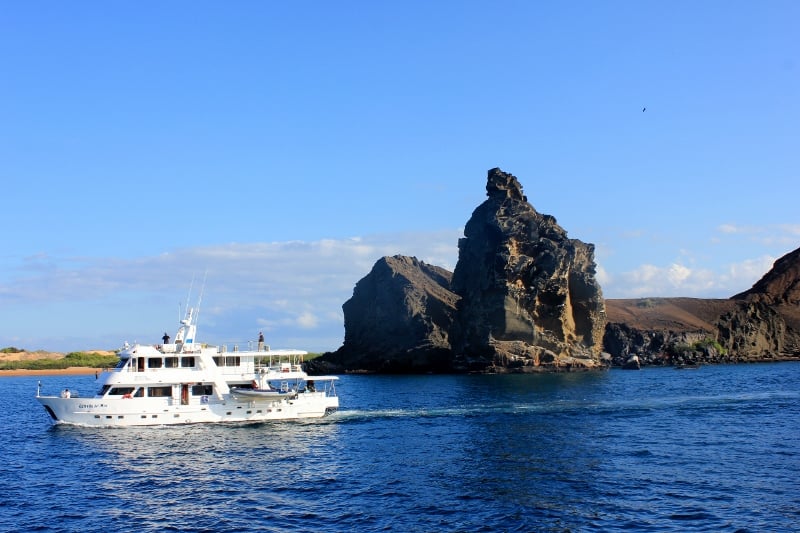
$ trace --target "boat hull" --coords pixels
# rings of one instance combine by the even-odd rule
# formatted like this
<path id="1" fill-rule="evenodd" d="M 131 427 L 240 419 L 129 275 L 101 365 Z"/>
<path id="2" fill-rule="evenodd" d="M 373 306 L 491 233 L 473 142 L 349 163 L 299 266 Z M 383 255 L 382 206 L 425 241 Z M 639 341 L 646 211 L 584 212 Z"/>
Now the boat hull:
<path id="1" fill-rule="evenodd" d="M 250 423 L 279 420 L 318 418 L 338 409 L 338 397 L 326 395 L 322 392 L 305 392 L 294 397 L 270 402 L 237 400 L 229 396 L 221 400 L 213 398 L 204 402 L 185 405 L 170 399 L 163 400 L 144 398 L 121 399 L 89 398 L 64 398 L 51 396 L 36 397 L 56 423 L 95 427 L 117 427 L 211 423 Z"/>

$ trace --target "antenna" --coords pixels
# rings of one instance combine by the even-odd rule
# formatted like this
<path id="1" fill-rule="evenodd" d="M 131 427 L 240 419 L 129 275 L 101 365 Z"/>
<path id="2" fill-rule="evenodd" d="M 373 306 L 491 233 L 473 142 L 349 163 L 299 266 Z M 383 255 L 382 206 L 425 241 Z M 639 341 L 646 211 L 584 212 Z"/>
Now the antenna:
<path id="1" fill-rule="evenodd" d="M 187 304 L 186 303 L 187 311 L 190 305 L 190 303 L 191 292 L 192 292 L 194 281 L 194 275 L 191 280 L 189 290 L 187 294 L 187 300 L 186 298 Z"/>
<path id="2" fill-rule="evenodd" d="M 197 323 L 197 317 L 199 316 L 200 308 L 200 304 L 201 304 L 207 277 L 208 270 L 206 269 L 204 276 L 203 281 L 200 292 L 200 295 L 198 299 L 197 307 L 197 311 L 195 315 L 195 326 Z"/>

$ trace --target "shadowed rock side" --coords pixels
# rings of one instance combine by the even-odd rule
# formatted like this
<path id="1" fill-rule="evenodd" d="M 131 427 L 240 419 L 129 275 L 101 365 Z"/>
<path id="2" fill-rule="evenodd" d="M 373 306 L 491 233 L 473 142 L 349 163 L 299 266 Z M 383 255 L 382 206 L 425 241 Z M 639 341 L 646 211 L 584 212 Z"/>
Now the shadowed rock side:
<path id="1" fill-rule="evenodd" d="M 800 248 L 777 260 L 771 270 L 749 290 L 736 295 L 730 299 L 650 298 L 623 300 L 606 300 L 608 322 L 604 339 L 604 348 L 612 357 L 613 364 L 622 365 L 635 354 L 643 365 L 679 365 L 709 363 L 762 361 L 799 358 L 800 354 Z"/>
<path id="2" fill-rule="evenodd" d="M 461 297 L 452 333 L 455 370 L 533 370 L 537 368 L 594 367 L 599 365 L 605 319 L 602 291 L 595 278 L 594 246 L 575 239 L 569 239 L 554 217 L 539 213 L 528 203 L 515 176 L 495 168 L 489 171 L 486 189 L 488 199 L 475 210 L 465 228 L 465 237 L 459 240 L 459 258 L 453 277 L 453 291 Z"/>
<path id="3" fill-rule="evenodd" d="M 309 362 L 308 369 L 316 373 L 342 370 L 394 373 L 437 371 L 442 372 L 449 371 L 450 350 L 449 333 L 458 297 L 449 290 L 452 273 L 442 268 L 427 264 L 412 257 L 394 256 L 379 259 L 369 274 L 357 283 L 352 296 L 343 306 L 345 321 L 345 341 L 338 350 L 319 359 Z"/>

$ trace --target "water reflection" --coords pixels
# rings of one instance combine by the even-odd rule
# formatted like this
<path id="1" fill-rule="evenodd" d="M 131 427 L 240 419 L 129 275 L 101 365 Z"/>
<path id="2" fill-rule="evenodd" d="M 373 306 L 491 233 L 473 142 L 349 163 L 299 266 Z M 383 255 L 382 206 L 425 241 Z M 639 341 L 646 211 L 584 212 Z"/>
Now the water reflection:
<path id="1" fill-rule="evenodd" d="M 264 513 L 270 508 L 302 509 L 308 506 L 309 494 L 291 487 L 310 487 L 338 477 L 337 463 L 330 450 L 336 446 L 339 430 L 336 424 L 310 422 L 266 423 L 247 425 L 198 425 L 105 429 L 56 426 L 51 431 L 64 448 L 90 455 L 97 462 L 93 469 L 97 478 L 87 483 L 95 491 L 107 495 L 105 510 L 109 518 L 124 516 L 145 528 L 154 527 L 166 523 L 205 524 L 207 528 L 222 521 L 244 520 L 252 513 Z"/>

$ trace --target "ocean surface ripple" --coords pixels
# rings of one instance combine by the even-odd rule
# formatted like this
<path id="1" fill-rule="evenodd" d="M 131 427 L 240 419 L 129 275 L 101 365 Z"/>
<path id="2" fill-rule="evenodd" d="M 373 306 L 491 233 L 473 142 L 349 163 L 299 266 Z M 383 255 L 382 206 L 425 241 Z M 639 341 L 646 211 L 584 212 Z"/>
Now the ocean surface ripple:
<path id="1" fill-rule="evenodd" d="M 342 409 L 321 420 L 247 425 L 197 425 L 118 429 L 92 429 L 53 425 L 34 397 L 38 380 L 49 393 L 67 386 L 89 396 L 95 387 L 94 376 L 0 377 L 0 430 L 5 445 L 0 470 L 0 531 L 103 532 L 111 530 L 205 532 L 274 531 L 720 531 L 743 532 L 800 530 L 800 452 L 800 363 L 710 366 L 694 370 L 653 369 L 582 374 L 511 376 L 342 376 L 338 388 Z"/>

